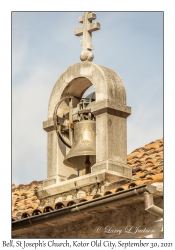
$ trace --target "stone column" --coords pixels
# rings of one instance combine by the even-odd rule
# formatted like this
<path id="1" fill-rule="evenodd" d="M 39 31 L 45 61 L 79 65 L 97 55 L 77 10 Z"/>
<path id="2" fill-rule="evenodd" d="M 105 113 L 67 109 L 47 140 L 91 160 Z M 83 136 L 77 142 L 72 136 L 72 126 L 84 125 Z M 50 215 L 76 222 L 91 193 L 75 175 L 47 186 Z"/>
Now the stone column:
<path id="1" fill-rule="evenodd" d="M 45 188 L 52 185 L 57 185 L 58 183 L 68 179 L 72 177 L 76 177 L 77 175 L 77 171 L 64 165 L 63 162 L 65 156 L 68 152 L 66 151 L 69 150 L 63 143 L 58 136 L 54 128 L 53 122 L 53 118 L 51 118 L 44 122 L 43 123 L 43 128 L 47 133 L 47 179 L 43 181 L 43 188 Z"/>
<path id="2" fill-rule="evenodd" d="M 127 106 L 114 102 L 116 101 L 111 101 L 107 99 L 96 103 L 92 109 L 92 113 L 96 116 L 96 140 L 97 144 L 96 151 L 96 164 L 92 166 L 92 172 L 97 172 L 104 169 L 109 170 L 115 171 L 120 176 L 132 177 L 132 172 L 131 168 L 127 166 L 127 135 L 126 118 L 131 114 L 131 108 Z"/>

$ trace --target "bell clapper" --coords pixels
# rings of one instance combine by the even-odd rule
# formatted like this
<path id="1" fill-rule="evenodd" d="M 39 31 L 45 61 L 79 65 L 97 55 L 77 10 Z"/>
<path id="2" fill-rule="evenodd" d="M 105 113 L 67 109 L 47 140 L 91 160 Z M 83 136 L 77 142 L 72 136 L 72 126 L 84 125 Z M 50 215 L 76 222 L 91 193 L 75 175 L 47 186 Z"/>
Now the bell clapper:
<path id="1" fill-rule="evenodd" d="M 91 162 L 89 160 L 89 156 L 86 156 L 86 160 L 84 164 L 86 168 L 86 174 L 92 173 L 91 172 Z"/>

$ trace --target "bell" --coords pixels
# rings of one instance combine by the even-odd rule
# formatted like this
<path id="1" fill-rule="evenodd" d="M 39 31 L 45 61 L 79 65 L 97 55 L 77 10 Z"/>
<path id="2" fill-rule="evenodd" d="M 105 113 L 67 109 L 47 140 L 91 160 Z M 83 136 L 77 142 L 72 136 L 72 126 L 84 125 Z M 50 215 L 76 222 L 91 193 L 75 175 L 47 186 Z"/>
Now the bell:
<path id="1" fill-rule="evenodd" d="M 89 120 L 82 120 L 84 121 L 77 122 L 74 127 L 74 139 L 73 144 L 69 152 L 65 158 L 63 162 L 65 165 L 70 167 L 75 168 L 78 170 L 81 170 L 86 168 L 86 173 L 90 173 L 90 166 L 94 165 L 96 161 L 96 126 L 95 121 Z"/>

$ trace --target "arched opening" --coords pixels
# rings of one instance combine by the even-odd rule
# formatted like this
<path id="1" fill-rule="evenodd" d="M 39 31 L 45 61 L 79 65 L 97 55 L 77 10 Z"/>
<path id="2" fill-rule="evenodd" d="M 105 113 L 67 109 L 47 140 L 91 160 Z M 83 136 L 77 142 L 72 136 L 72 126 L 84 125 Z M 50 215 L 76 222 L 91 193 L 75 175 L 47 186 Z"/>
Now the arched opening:
<path id="1" fill-rule="evenodd" d="M 76 164 L 70 165 L 70 158 L 72 163 L 75 157 L 79 157 L 79 159 L 85 158 L 83 154 L 74 156 L 73 160 L 70 156 L 67 161 L 66 154 L 67 148 L 63 145 L 64 143 L 67 147 L 72 148 L 73 143 L 74 139 L 74 132 L 77 131 L 73 126 L 78 122 L 84 120 L 93 120 L 96 118 L 92 114 L 87 111 L 91 109 L 91 103 L 95 101 L 96 98 L 93 85 L 89 79 L 85 77 L 77 77 L 70 81 L 63 91 L 60 100 L 56 106 L 54 113 L 58 116 L 59 124 L 58 131 L 59 137 L 63 143 L 63 144 L 58 140 L 58 142 L 60 149 L 64 156 L 64 164 L 70 167 L 76 166 Z M 84 171 L 81 171 L 82 167 L 78 161 L 80 167 L 77 170 L 79 176 L 84 174 Z M 87 159 L 84 163 L 88 162 L 91 166 L 91 163 L 94 164 L 94 156 L 87 156 L 92 158 L 90 163 Z M 86 170 L 86 174 L 91 172 L 90 166 L 88 172 L 85 165 Z M 94 152 L 90 152 L 90 155 L 95 155 L 95 149 Z M 72 116 L 72 122 L 70 123 L 70 113 Z M 90 129 L 93 129 L 93 124 Z M 68 124 L 71 124 L 69 128 Z M 78 113 L 82 111 L 82 113 Z M 95 137 L 94 139 L 93 141 L 95 141 Z"/>
<path id="2" fill-rule="evenodd" d="M 92 84 L 90 80 L 88 78 L 84 77 L 78 77 L 74 79 L 73 79 L 66 87 L 62 93 L 60 100 L 61 98 L 68 96 L 72 96 L 80 98 L 87 92 L 88 94 L 88 89 L 91 89 L 88 87 L 92 86 Z M 77 98 L 73 99 L 73 107 L 76 107 L 79 101 L 80 100 L 76 99 Z"/>
<path id="3" fill-rule="evenodd" d="M 95 91 L 93 84 L 92 86 L 88 87 L 85 92 L 84 91 L 83 97 L 87 97 L 89 95 L 96 92 Z M 96 96 L 93 96 L 94 100 L 95 98 L 94 97 Z"/>

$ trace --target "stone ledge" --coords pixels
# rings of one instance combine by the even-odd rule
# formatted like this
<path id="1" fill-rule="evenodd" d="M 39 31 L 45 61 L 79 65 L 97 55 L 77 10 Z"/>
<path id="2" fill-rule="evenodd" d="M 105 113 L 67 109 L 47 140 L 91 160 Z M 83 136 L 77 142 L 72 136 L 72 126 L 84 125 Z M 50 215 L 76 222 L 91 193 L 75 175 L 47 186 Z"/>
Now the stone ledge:
<path id="1" fill-rule="evenodd" d="M 43 124 L 43 128 L 46 132 L 50 132 L 54 130 L 55 128 L 54 127 L 53 118 L 48 118 L 48 120 L 44 121 Z"/>
<path id="2" fill-rule="evenodd" d="M 66 178 L 67 177 L 58 175 L 53 177 L 48 178 L 43 181 L 43 189 L 47 188 L 51 186 L 55 186 L 57 183 L 62 182 L 66 180 Z"/>
<path id="3" fill-rule="evenodd" d="M 77 177 L 70 180 L 67 180 L 48 187 L 42 188 L 44 189 L 37 190 L 36 195 L 39 199 L 43 199 L 52 196 L 57 195 L 74 190 L 81 190 L 81 188 L 92 185 L 103 183 L 103 186 L 105 183 L 109 183 L 109 184 L 118 180 L 123 180 L 124 178 L 129 181 L 132 181 L 136 179 L 132 177 L 130 178 L 124 177 L 116 172 L 110 170 L 106 170 L 104 169 L 99 171 L 97 172 L 99 173 L 92 173 Z"/>
<path id="4" fill-rule="evenodd" d="M 94 115 L 98 115 L 106 112 L 113 115 L 118 116 L 125 118 L 129 116 L 131 113 L 131 107 L 123 105 L 114 101 L 107 99 L 106 99 L 102 101 L 95 102 L 91 109 L 91 111 Z"/>

